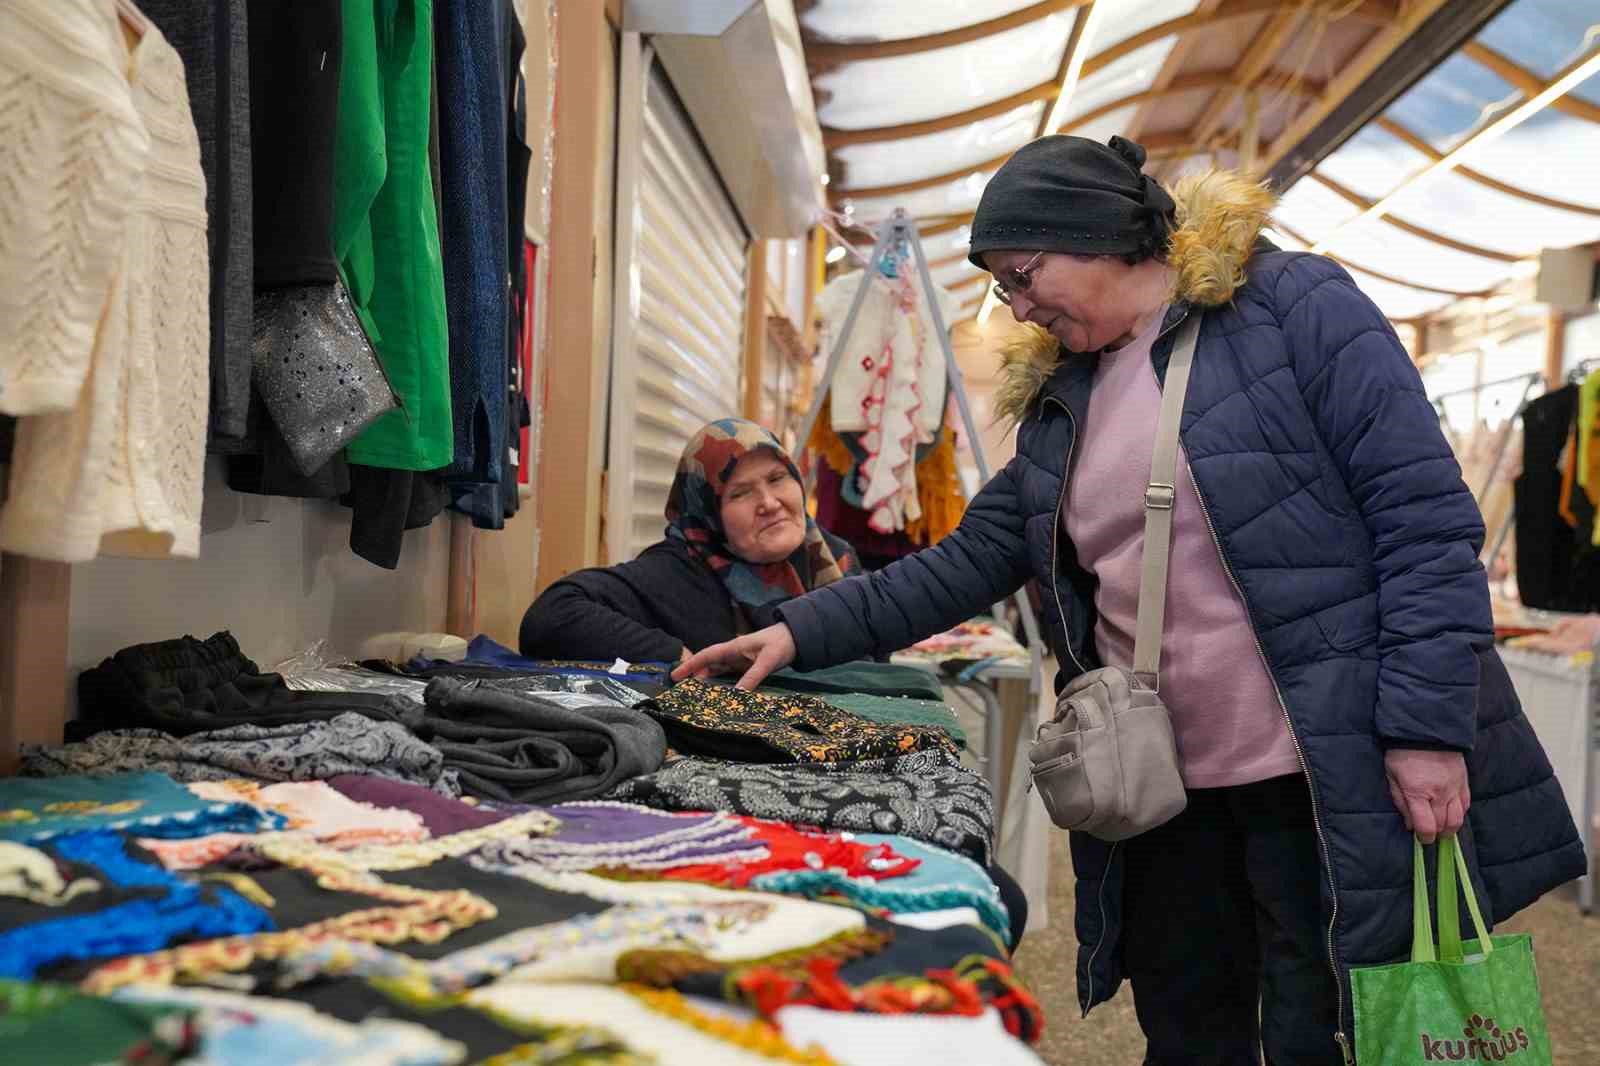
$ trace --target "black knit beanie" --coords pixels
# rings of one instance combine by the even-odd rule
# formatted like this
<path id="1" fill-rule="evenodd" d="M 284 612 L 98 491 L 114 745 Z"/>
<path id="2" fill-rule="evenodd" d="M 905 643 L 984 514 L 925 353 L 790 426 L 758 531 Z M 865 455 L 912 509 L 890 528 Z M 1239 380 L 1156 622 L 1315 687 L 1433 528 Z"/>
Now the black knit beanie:
<path id="1" fill-rule="evenodd" d="M 1135 255 L 1145 258 L 1163 252 L 1175 218 L 1175 203 L 1159 183 L 1141 171 L 1147 154 L 1141 146 L 1116 135 L 1105 145 L 1076 136 L 1054 135 L 1028 143 L 1011 156 L 986 186 L 971 225 L 970 261 L 981 269 L 988 269 L 980 255 L 991 250 L 1045 251 L 1090 255 Z"/>

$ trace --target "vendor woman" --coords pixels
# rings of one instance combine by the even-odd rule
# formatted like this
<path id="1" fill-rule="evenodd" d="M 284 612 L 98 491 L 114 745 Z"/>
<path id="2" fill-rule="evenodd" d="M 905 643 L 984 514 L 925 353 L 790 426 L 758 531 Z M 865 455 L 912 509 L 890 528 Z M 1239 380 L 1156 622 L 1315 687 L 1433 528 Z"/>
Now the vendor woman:
<path id="1" fill-rule="evenodd" d="M 777 605 L 859 571 L 852 551 L 847 543 L 822 530 L 809 516 L 799 470 L 772 433 L 746 420 L 726 419 L 708 424 L 690 440 L 681 458 L 666 506 L 667 535 L 629 563 L 577 572 L 549 587 L 526 612 L 520 631 L 520 651 L 531 658 L 625 659 L 632 662 L 680 662 L 691 653 L 775 623 Z"/>

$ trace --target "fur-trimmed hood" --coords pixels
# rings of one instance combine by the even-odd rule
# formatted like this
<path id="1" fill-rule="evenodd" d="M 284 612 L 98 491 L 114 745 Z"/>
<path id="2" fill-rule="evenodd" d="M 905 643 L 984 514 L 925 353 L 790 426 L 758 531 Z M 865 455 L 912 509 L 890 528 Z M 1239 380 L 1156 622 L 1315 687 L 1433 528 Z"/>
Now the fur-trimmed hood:
<path id="1" fill-rule="evenodd" d="M 1165 260 L 1177 275 L 1172 299 L 1204 307 L 1226 305 L 1246 280 L 1246 266 L 1276 198 L 1265 186 L 1233 171 L 1213 170 L 1181 179 L 1170 192 L 1177 206 L 1177 227 L 1173 233 Z M 1002 368 L 995 406 L 999 420 L 1018 423 L 1031 408 L 1060 360 L 1060 343 L 1040 326 L 1027 324 L 1021 337 L 1001 349 Z"/>

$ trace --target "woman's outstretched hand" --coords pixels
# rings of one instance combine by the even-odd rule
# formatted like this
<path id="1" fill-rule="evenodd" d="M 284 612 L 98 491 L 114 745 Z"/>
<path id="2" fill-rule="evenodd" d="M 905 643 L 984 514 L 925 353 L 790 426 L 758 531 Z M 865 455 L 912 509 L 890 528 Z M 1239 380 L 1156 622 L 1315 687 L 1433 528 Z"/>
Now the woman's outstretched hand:
<path id="1" fill-rule="evenodd" d="M 1431 844 L 1440 836 L 1451 836 L 1461 828 L 1472 802 L 1464 758 L 1459 752 L 1422 750 L 1392 749 L 1385 754 L 1386 770 L 1392 798 L 1407 827 L 1426 844 Z"/>
<path id="2" fill-rule="evenodd" d="M 743 671 L 737 687 L 752 691 L 774 672 L 788 666 L 797 657 L 793 635 L 786 625 L 780 623 L 770 627 L 700 651 L 676 668 L 671 675 L 675 682 L 691 677 L 704 679 L 715 674 L 727 674 Z"/>

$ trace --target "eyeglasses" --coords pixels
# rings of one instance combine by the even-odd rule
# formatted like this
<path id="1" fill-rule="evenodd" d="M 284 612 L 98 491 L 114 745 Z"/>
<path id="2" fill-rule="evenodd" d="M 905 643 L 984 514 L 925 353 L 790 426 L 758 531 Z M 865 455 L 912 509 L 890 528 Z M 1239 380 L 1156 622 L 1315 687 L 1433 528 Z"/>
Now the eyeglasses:
<path id="1" fill-rule="evenodd" d="M 994 294 L 1001 303 L 1010 307 L 1014 292 L 1026 292 L 1031 286 L 1032 274 L 1045 252 L 1040 250 L 1023 266 L 1013 270 L 999 272 L 995 274 L 997 281 L 993 288 Z M 999 280 L 1003 274 L 1006 280 Z"/>

